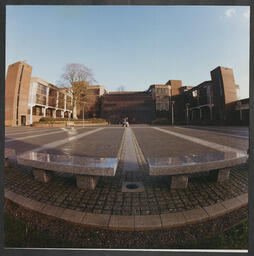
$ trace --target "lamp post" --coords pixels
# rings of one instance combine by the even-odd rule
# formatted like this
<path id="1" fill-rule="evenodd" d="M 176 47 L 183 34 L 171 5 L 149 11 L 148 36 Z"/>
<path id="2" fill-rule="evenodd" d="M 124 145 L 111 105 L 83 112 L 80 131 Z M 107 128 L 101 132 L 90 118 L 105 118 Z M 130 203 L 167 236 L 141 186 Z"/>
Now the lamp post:
<path id="1" fill-rule="evenodd" d="M 172 121 L 172 125 L 174 125 L 174 103 L 176 102 L 172 101 L 171 102 L 172 111 L 171 109 L 172 113 L 171 114 Z"/>
<path id="2" fill-rule="evenodd" d="M 186 106 L 186 123 L 188 126 L 189 122 L 189 105 L 191 104 L 187 103 L 185 104 Z"/>
<path id="3" fill-rule="evenodd" d="M 237 104 L 239 106 L 240 120 L 241 122 L 242 120 L 242 111 L 241 107 L 242 103 L 241 101 L 238 101 Z"/>
<path id="4" fill-rule="evenodd" d="M 84 102 L 83 104 L 83 128 L 84 126 Z"/>

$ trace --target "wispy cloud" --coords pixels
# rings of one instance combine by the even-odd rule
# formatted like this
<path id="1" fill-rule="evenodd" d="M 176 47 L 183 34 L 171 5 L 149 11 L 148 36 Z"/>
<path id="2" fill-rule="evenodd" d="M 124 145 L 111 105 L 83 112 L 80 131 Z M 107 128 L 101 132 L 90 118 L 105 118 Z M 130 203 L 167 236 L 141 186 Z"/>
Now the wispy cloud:
<path id="1" fill-rule="evenodd" d="M 244 12 L 243 15 L 245 18 L 249 18 L 250 16 L 250 10 L 248 10 Z"/>
<path id="2" fill-rule="evenodd" d="M 233 8 L 229 8 L 231 9 L 227 9 L 225 12 L 226 17 L 231 18 L 236 12 L 237 11 Z"/>

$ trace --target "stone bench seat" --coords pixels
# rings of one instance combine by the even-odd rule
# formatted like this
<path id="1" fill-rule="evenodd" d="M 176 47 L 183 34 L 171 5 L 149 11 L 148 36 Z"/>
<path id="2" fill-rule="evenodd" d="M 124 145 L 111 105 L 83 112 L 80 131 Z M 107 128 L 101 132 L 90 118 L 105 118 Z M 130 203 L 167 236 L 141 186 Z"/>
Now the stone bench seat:
<path id="1" fill-rule="evenodd" d="M 76 178 L 77 186 L 83 189 L 94 189 L 97 183 L 100 176 L 115 176 L 116 171 L 118 162 L 117 158 L 86 157 L 69 155 L 62 155 L 46 153 L 36 152 L 31 151 L 27 153 L 21 154 L 17 156 L 17 161 L 18 163 L 26 166 L 33 167 L 33 173 L 35 180 L 37 180 L 46 183 L 51 179 L 51 174 L 53 170 L 57 172 L 75 174 Z"/>
<path id="2" fill-rule="evenodd" d="M 235 152 L 217 152 L 219 153 L 211 154 L 189 155 L 177 157 L 157 158 L 148 158 L 147 160 L 149 168 L 149 175 L 154 176 L 172 176 L 171 181 L 171 189 L 186 188 L 188 184 L 188 179 L 189 175 L 196 173 L 203 172 L 210 172 L 210 176 L 215 179 L 219 182 L 229 179 L 230 169 L 233 166 L 246 162 L 248 155 L 243 153 Z"/>
<path id="3" fill-rule="evenodd" d="M 4 156 L 5 162 L 5 167 L 9 167 L 10 165 L 10 161 L 15 161 L 16 157 L 16 153 L 15 149 L 9 148 L 5 148 Z"/>

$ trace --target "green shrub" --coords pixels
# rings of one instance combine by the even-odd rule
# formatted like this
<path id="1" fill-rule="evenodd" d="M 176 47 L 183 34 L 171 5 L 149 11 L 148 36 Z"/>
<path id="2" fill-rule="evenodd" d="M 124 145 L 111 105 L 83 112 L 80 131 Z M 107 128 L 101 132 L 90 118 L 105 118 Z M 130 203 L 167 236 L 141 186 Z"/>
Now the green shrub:
<path id="1" fill-rule="evenodd" d="M 41 119 L 40 117 L 40 122 L 48 122 L 63 121 L 77 121 L 78 119 L 69 118 L 55 117 L 57 118 L 49 117 L 42 117 Z"/>
<path id="2" fill-rule="evenodd" d="M 152 124 L 158 124 L 163 125 L 170 124 L 171 123 L 168 118 L 158 118 L 154 120 L 153 119 Z"/>
<path id="3" fill-rule="evenodd" d="M 55 118 L 51 117 L 43 117 L 37 122 L 33 122 L 36 124 L 50 124 L 64 122 L 70 121 L 79 122 L 83 122 L 83 119 L 64 118 L 59 117 Z M 106 120 L 101 118 L 89 118 L 84 120 L 86 122 L 97 123 L 101 123 L 106 122 Z"/>

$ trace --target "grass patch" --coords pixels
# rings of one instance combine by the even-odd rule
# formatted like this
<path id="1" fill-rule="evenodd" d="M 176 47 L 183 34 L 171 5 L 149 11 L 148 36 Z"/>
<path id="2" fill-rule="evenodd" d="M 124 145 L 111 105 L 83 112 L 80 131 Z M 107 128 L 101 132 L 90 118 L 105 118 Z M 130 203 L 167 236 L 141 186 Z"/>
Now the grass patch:
<path id="1" fill-rule="evenodd" d="M 5 247 L 42 248 L 82 248 L 85 244 L 92 248 L 92 247 L 96 248 L 96 244 L 93 244 L 93 238 L 89 241 L 83 241 L 81 245 L 81 243 L 64 240 L 52 235 L 34 230 L 28 225 L 24 222 L 15 218 L 11 214 L 4 213 L 5 237 Z M 177 246 L 170 246 L 167 248 L 186 249 L 248 249 L 248 220 L 243 222 L 223 233 L 207 238 L 190 243 L 186 244 L 177 244 Z M 158 243 L 155 248 L 164 248 L 168 247 L 164 244 L 160 246 Z"/>
<path id="2" fill-rule="evenodd" d="M 72 242 L 63 240 L 53 236 L 50 236 L 42 232 L 39 232 L 30 228 L 25 222 L 16 219 L 12 216 L 4 212 L 4 222 L 5 236 L 4 247 L 18 247 L 29 248 L 27 247 L 34 248 L 56 248 L 54 247 L 61 248 L 73 247 L 75 246 Z"/>
<path id="3" fill-rule="evenodd" d="M 180 244 L 179 249 L 189 248 L 187 249 L 248 249 L 248 220 L 246 220 L 221 234 L 218 234 L 211 237 L 199 240 L 195 241 L 197 242 L 181 245 Z"/>

